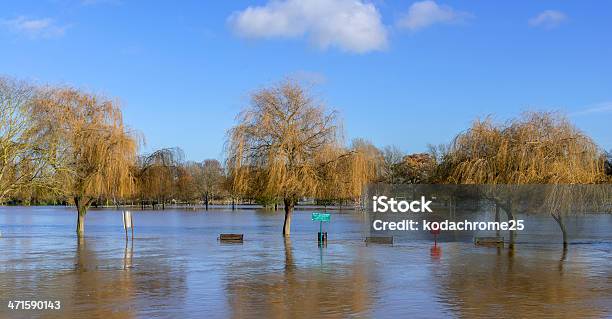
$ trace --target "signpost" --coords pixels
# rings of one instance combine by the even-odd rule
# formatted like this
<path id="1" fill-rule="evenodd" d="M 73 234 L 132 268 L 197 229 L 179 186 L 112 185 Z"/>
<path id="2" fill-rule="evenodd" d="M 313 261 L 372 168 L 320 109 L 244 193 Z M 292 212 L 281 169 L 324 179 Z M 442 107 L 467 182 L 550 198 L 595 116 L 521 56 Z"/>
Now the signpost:
<path id="1" fill-rule="evenodd" d="M 134 234 L 133 220 L 132 215 L 130 211 L 123 211 L 123 224 L 125 232 L 126 240 L 128 240 L 128 229 L 131 229 L 132 236 L 132 240 L 133 240 Z"/>
<path id="2" fill-rule="evenodd" d="M 331 214 L 327 213 L 312 212 L 312 219 L 313 221 L 328 222 L 330 221 Z"/>
<path id="3" fill-rule="evenodd" d="M 315 221 L 319 221 L 320 223 L 320 230 L 318 236 L 318 241 L 321 245 L 321 243 L 326 243 L 327 241 L 327 234 L 322 232 L 322 223 L 325 222 L 329 222 L 332 216 L 328 213 L 314 212 L 312 214 L 312 220 Z"/>

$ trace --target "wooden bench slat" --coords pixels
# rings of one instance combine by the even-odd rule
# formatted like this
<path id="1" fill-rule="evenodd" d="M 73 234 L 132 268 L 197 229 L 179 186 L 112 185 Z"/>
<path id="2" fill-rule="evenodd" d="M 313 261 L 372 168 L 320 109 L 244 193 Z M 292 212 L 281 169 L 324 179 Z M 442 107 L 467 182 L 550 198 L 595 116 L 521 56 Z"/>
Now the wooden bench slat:
<path id="1" fill-rule="evenodd" d="M 503 245 L 504 243 L 504 238 L 495 236 L 496 237 L 476 237 L 474 241 L 475 245 Z"/>
<path id="2" fill-rule="evenodd" d="M 383 237 L 385 236 L 374 236 L 370 237 L 366 237 L 365 241 L 366 243 L 385 244 L 393 244 L 393 237 L 391 236 Z"/>
<path id="3" fill-rule="evenodd" d="M 220 234 L 219 239 L 221 241 L 243 242 L 244 235 L 242 234 Z"/>

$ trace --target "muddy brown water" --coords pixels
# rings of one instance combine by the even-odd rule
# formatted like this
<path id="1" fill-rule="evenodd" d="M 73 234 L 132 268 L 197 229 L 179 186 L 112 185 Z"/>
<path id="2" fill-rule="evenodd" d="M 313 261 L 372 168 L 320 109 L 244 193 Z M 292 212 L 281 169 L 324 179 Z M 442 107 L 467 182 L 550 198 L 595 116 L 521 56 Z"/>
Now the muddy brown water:
<path id="1" fill-rule="evenodd" d="M 87 215 L 85 239 L 78 241 L 75 235 L 75 213 L 72 208 L 54 207 L 0 207 L 0 318 L 347 318 L 440 318 L 445 317 L 468 318 L 510 317 L 521 318 L 603 318 L 612 316 L 612 216 L 598 215 L 569 220 L 570 226 L 579 229 L 572 245 L 565 252 L 560 244 L 538 243 L 537 236 L 557 230 L 549 219 L 531 219 L 528 223 L 541 230 L 536 234 L 521 236 L 514 249 L 475 247 L 469 240 L 445 241 L 435 246 L 429 238 L 400 238 L 392 245 L 365 245 L 363 239 L 368 234 L 367 217 L 357 212 L 332 212 L 332 222 L 325 226 L 329 234 L 328 247 L 318 248 L 316 241 L 317 223 L 310 221 L 310 211 L 295 211 L 290 241 L 280 237 L 283 214 L 251 209 L 233 212 L 229 210 L 196 211 L 172 209 L 164 211 L 134 211 L 135 241 L 126 244 L 120 211 L 92 209 Z M 61 310 L 11 310 L 7 307 L 10 300 L 57 300 L 61 302 Z M 218 233 L 245 233 L 244 244 L 222 244 L 217 241 Z"/>

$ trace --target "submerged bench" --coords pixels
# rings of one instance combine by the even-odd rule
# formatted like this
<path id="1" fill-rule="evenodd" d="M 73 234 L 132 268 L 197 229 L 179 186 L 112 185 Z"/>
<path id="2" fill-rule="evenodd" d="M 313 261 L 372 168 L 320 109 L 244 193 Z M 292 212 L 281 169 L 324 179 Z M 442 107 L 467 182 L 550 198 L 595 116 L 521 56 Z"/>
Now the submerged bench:
<path id="1" fill-rule="evenodd" d="M 381 236 L 374 236 L 370 237 L 366 237 L 365 241 L 367 245 L 368 244 L 370 243 L 377 244 L 393 244 L 393 237 L 391 236 L 387 237 Z"/>
<path id="2" fill-rule="evenodd" d="M 219 239 L 222 242 L 241 243 L 243 242 L 243 234 L 220 234 Z"/>
<path id="3" fill-rule="evenodd" d="M 495 236 L 496 237 L 475 237 L 474 241 L 475 245 L 488 246 L 503 246 L 504 244 L 504 238 Z"/>

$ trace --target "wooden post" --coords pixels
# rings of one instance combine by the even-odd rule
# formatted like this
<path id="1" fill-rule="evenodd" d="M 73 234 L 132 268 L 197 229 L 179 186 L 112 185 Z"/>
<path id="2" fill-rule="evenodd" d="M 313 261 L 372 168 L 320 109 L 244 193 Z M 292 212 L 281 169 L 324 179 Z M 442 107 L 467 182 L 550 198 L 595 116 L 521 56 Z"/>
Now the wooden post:
<path id="1" fill-rule="evenodd" d="M 125 234 L 126 242 L 128 241 L 128 235 L 127 228 L 126 215 L 124 210 L 122 213 L 122 214 L 124 230 L 125 230 Z"/>
<path id="2" fill-rule="evenodd" d="M 131 228 L 132 237 L 132 241 L 134 237 L 134 228 L 133 217 L 130 211 L 124 211 L 122 212 L 123 218 L 123 225 L 124 227 L 126 240 L 129 240 L 128 233 L 128 228 Z"/>
<path id="3" fill-rule="evenodd" d="M 134 229 L 133 216 L 130 212 L 130 219 L 131 223 L 130 221 L 132 236 L 132 242 L 134 238 Z"/>

